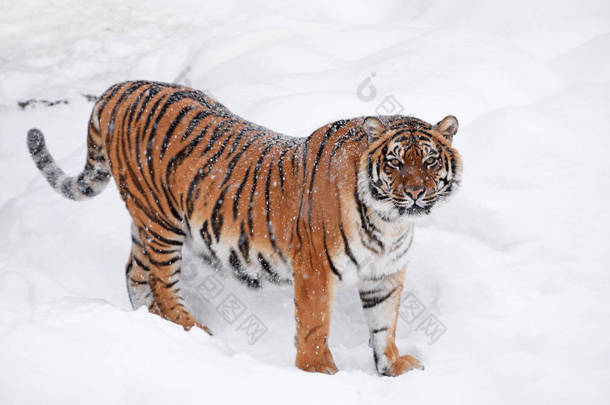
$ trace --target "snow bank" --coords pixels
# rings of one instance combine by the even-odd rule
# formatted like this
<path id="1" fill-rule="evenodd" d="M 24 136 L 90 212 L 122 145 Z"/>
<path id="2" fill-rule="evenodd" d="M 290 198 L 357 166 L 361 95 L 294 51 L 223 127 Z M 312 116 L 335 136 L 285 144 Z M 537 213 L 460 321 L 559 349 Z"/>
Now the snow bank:
<path id="1" fill-rule="evenodd" d="M 606 122 L 610 100 L 610 4 L 604 1 L 558 2 L 400 1 L 287 3 L 274 0 L 235 3 L 180 0 L 174 3 L 107 0 L 85 6 L 74 0 L 3 4 L 0 25 L 0 404 L 71 403 L 326 403 L 567 403 L 607 404 L 610 400 L 609 298 L 610 276 L 607 263 L 610 138 Z M 199 331 L 187 332 L 142 310 L 130 311 L 123 271 L 129 248 L 129 218 L 113 187 L 89 203 L 72 203 L 53 193 L 27 156 L 24 133 L 34 125 L 44 130 L 51 150 L 66 171 L 77 172 L 84 162 L 86 121 L 92 105 L 82 95 L 98 94 L 114 82 L 133 78 L 181 82 L 209 91 L 239 115 L 285 133 L 301 136 L 333 119 L 369 114 L 391 106 L 432 122 L 454 113 L 462 125 L 454 143 L 464 158 L 463 185 L 457 195 L 417 227 L 397 337 L 398 348 L 422 358 L 427 370 L 392 379 L 376 377 L 357 294 L 349 288 L 340 289 L 334 310 L 330 344 L 341 372 L 334 376 L 306 374 L 294 368 L 292 297 L 290 289 L 271 288 L 257 294 L 192 262 L 187 268 L 190 301 L 217 334 L 212 338 Z M 69 100 L 68 105 L 20 109 L 16 102 L 30 99 Z M 241 304 L 239 316 L 229 316 L 218 308 L 229 298 Z M 262 328 L 252 336 L 242 324 L 256 319 Z M 367 98 L 356 90 L 368 77 Z"/>

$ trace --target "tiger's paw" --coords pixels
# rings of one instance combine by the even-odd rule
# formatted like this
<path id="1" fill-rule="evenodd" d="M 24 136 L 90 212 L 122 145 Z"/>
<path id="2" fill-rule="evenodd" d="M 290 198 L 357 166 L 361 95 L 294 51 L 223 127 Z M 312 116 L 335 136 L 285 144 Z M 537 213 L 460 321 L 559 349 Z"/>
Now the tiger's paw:
<path id="1" fill-rule="evenodd" d="M 314 372 L 327 374 L 331 375 L 336 373 L 338 369 L 335 364 L 333 357 L 329 350 L 317 356 L 313 356 L 299 355 L 297 353 L 296 366 L 300 369 L 309 372 Z"/>
<path id="2" fill-rule="evenodd" d="M 334 363 L 330 364 L 297 364 L 297 367 L 304 371 L 309 372 L 323 373 L 324 374 L 332 375 L 338 372 L 338 369 Z"/>
<path id="3" fill-rule="evenodd" d="M 398 376 L 407 372 L 414 369 L 424 370 L 424 366 L 415 357 L 408 355 L 397 357 L 394 362 L 384 369 L 379 371 L 379 373 L 385 376 Z"/>
<path id="4" fill-rule="evenodd" d="M 153 303 L 149 309 L 150 313 L 156 313 L 164 318 L 169 320 L 182 326 L 186 332 L 190 330 L 194 327 L 197 327 L 203 330 L 211 336 L 213 335 L 211 331 L 208 327 L 197 321 L 195 319 L 186 309 L 182 308 L 177 308 L 172 312 L 164 316 L 157 303 Z"/>

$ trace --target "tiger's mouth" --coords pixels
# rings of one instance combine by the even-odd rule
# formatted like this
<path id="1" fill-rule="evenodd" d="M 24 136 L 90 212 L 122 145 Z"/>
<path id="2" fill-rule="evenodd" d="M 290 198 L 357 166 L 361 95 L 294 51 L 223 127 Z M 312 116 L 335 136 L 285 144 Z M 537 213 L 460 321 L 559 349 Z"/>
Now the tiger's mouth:
<path id="1" fill-rule="evenodd" d="M 430 214 L 432 208 L 435 204 L 436 200 L 434 199 L 425 203 L 419 200 L 406 199 L 402 197 L 398 198 L 388 193 L 387 194 L 373 185 L 369 183 L 369 191 L 374 200 L 387 204 L 390 203 L 389 208 L 386 204 L 385 213 L 381 210 L 377 210 L 379 215 L 388 220 L 396 219 L 398 217 L 419 217 Z"/>
<path id="2" fill-rule="evenodd" d="M 398 213 L 402 216 L 421 216 L 430 214 L 431 208 L 431 206 L 425 207 L 421 207 L 418 205 L 414 204 L 410 207 L 400 206 L 397 205 L 396 208 L 398 209 Z"/>
<path id="3" fill-rule="evenodd" d="M 411 198 L 405 194 L 399 197 L 395 196 L 392 196 L 392 200 L 394 207 L 398 212 L 400 216 L 421 216 L 430 214 L 432 208 L 436 202 L 436 198 L 430 197 L 426 197 L 423 195 L 419 198 L 415 199 Z"/>

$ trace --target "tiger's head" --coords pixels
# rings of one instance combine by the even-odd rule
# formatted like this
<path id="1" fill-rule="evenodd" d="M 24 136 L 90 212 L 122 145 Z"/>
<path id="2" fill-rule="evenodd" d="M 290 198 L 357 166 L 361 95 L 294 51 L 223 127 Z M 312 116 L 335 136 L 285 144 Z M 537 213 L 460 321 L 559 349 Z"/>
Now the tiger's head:
<path id="1" fill-rule="evenodd" d="M 368 137 L 367 151 L 361 159 L 358 181 L 358 188 L 364 203 L 386 221 L 392 221 L 404 218 L 412 218 L 429 213 L 435 204 L 449 196 L 459 183 L 461 171 L 461 158 L 455 149 L 451 147 L 452 140 L 458 129 L 458 120 L 453 116 L 447 116 L 434 126 L 415 118 L 402 116 L 365 117 L 362 126 Z"/>

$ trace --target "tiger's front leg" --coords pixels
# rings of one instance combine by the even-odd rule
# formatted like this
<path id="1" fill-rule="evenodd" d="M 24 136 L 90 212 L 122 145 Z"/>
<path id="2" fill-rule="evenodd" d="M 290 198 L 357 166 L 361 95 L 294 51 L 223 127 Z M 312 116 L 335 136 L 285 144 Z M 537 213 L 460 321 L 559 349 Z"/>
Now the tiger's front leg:
<path id="1" fill-rule="evenodd" d="M 305 371 L 333 374 L 338 371 L 328 345 L 328 337 L 330 326 L 331 305 L 333 294 L 332 276 L 329 271 L 323 271 L 320 266 L 314 268 L 310 265 L 295 265 L 294 284 L 295 316 L 297 329 L 296 340 L 297 351 L 296 360 L 296 366 Z"/>
<path id="2" fill-rule="evenodd" d="M 380 279 L 361 279 L 359 285 L 359 293 L 370 335 L 370 344 L 373 350 L 376 369 L 379 374 L 390 376 L 397 376 L 415 368 L 423 369 L 423 365 L 415 358 L 409 355 L 400 356 L 395 342 L 396 327 L 405 272 L 403 269 L 399 272 Z"/>

